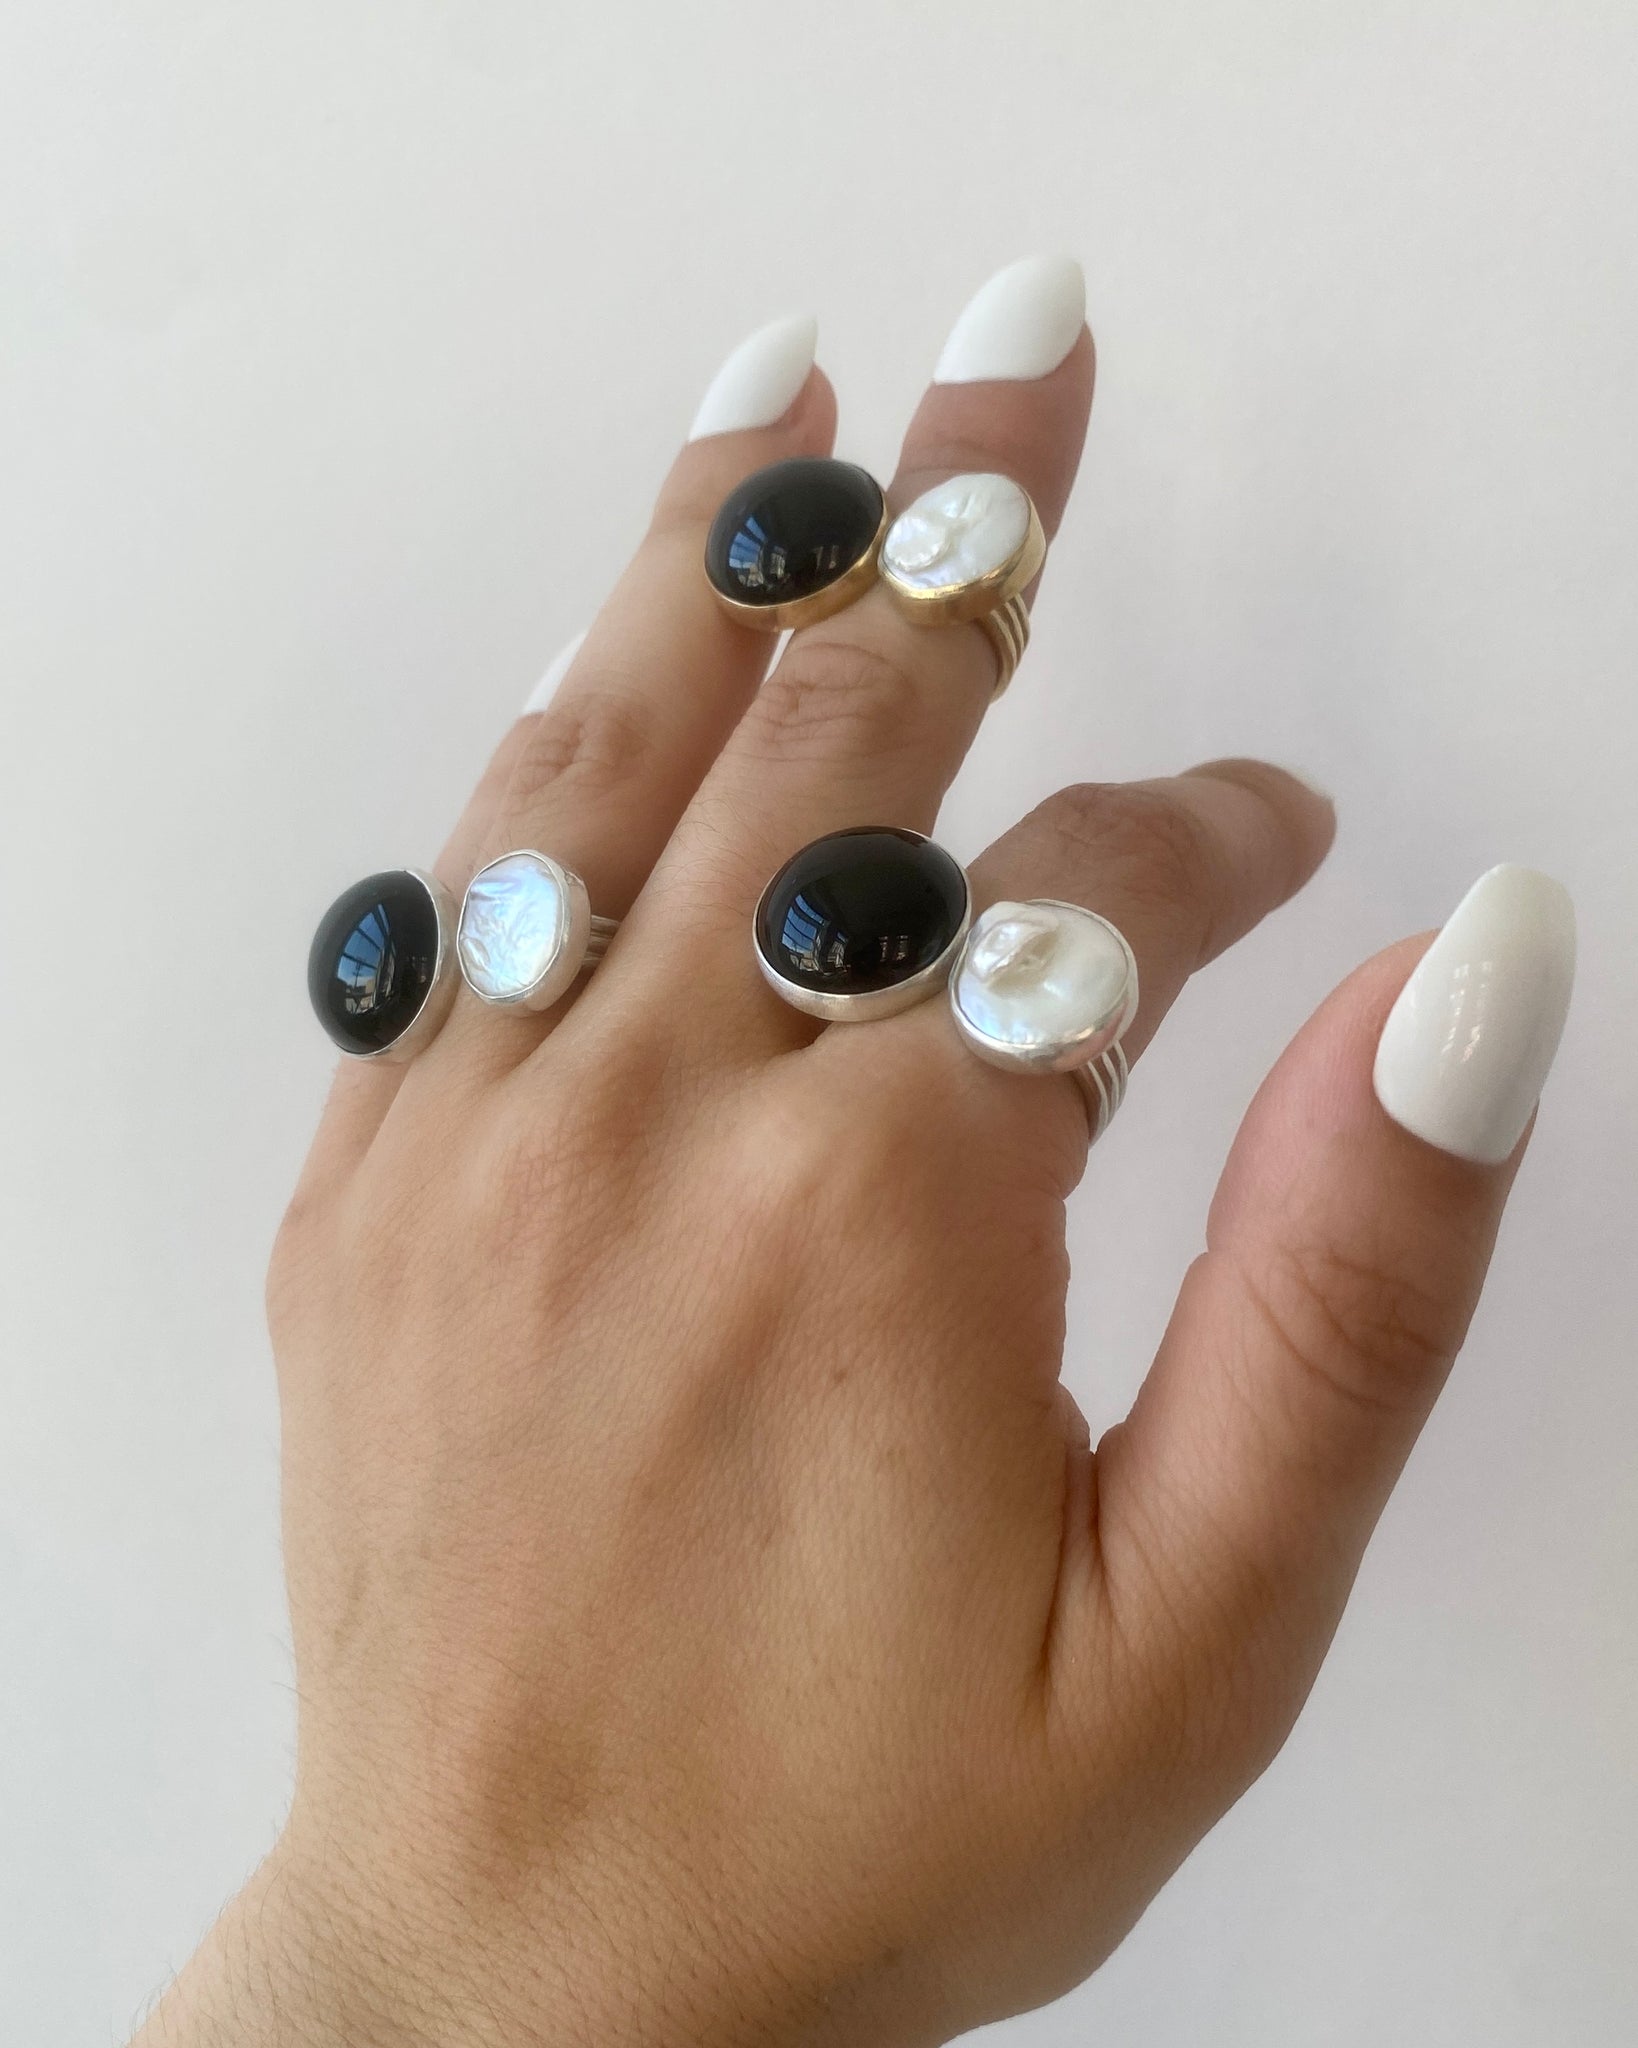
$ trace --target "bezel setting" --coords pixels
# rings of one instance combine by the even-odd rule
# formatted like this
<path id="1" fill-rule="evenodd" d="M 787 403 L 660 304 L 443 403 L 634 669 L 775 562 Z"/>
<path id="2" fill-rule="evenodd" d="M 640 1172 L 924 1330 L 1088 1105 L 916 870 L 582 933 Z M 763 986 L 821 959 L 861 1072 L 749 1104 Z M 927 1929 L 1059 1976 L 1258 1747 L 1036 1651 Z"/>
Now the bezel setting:
<path id="1" fill-rule="evenodd" d="M 456 904 L 450 892 L 437 877 L 415 867 L 377 872 L 353 884 L 334 901 L 319 922 L 309 953 L 308 990 L 314 1012 L 333 1045 L 348 1059 L 391 1064 L 407 1062 L 428 1045 L 445 1023 L 460 979 L 455 965 Z M 341 1035 L 323 991 L 334 980 L 346 941 L 358 930 L 372 898 L 380 899 L 407 882 L 424 891 L 434 916 L 435 948 L 419 1004 L 395 1036 L 378 1045 L 364 1045 Z M 342 929 L 341 921 L 349 906 L 355 906 Z"/>
<path id="2" fill-rule="evenodd" d="M 965 869 L 926 835 L 905 827 L 863 826 L 828 834 L 800 849 L 773 876 L 759 898 L 752 924 L 754 957 L 766 982 L 783 1001 L 802 1012 L 831 1023 L 874 1021 L 905 1011 L 936 995 L 946 985 L 952 966 L 962 949 L 971 921 L 971 891 Z M 818 987 L 787 974 L 770 951 L 763 934 L 767 913 L 797 865 L 832 843 L 874 835 L 917 849 L 929 849 L 945 867 L 941 878 L 959 888 L 960 908 L 936 954 L 908 974 L 875 987 L 855 990 Z"/>
<path id="3" fill-rule="evenodd" d="M 461 905 L 456 941 L 460 974 L 474 994 L 489 1007 L 502 1010 L 544 1011 L 566 995 L 589 958 L 594 922 L 588 892 L 581 878 L 561 863 L 533 849 L 518 849 L 496 858 L 474 874 Z M 555 893 L 557 901 L 556 928 L 543 956 L 527 979 L 502 984 L 489 964 L 478 929 L 478 912 L 502 881 L 527 869 Z"/>
<path id="4" fill-rule="evenodd" d="M 970 472 L 957 474 L 921 493 L 894 518 L 882 540 L 880 573 L 882 582 L 901 614 L 919 626 L 939 626 L 980 620 L 1021 594 L 1041 571 L 1047 550 L 1046 537 L 1035 504 L 1022 487 L 1000 473 Z M 1026 512 L 1021 536 L 1005 556 L 977 575 L 960 574 L 945 580 L 927 582 L 894 564 L 895 534 L 905 533 L 914 520 L 928 518 L 933 512 L 953 523 L 957 517 L 938 502 L 959 495 L 963 489 L 1000 483 L 1016 494 Z"/>
<path id="5" fill-rule="evenodd" d="M 1139 998 L 1137 962 L 1125 937 L 1111 921 L 1084 907 L 1055 898 L 991 904 L 972 924 L 949 978 L 949 1000 L 956 1027 L 969 1047 L 989 1064 L 1019 1072 L 1067 1073 L 1087 1067 L 1117 1046 L 1136 1014 Z M 1091 994 L 1075 1016 L 1076 1006 L 1060 995 L 1051 997 L 1059 1017 L 1043 1019 L 1031 1037 L 1002 1036 L 980 1017 L 973 984 L 979 980 L 974 956 L 1007 924 L 1032 911 L 1050 913 L 1055 920 L 1081 923 L 1083 940 L 1095 929 L 1100 944 L 1117 949 L 1124 972 L 1118 981 L 1105 975 L 1106 987 Z M 1022 1021 L 1027 1021 L 1031 993 L 1026 988 L 1010 1000 Z M 1062 1019 L 1068 1014 L 1075 1018 L 1065 1029 Z M 983 979 L 978 985 L 987 991 L 991 983 Z"/>
<path id="6" fill-rule="evenodd" d="M 706 576 L 718 604 L 740 623 L 759 630 L 776 632 L 812 624 L 851 605 L 877 581 L 880 546 L 890 523 L 885 496 L 878 481 L 860 466 L 829 457 L 794 457 L 770 464 L 746 477 L 723 500 L 708 532 L 704 556 Z M 836 529 L 826 544 L 846 552 L 847 560 L 815 586 L 787 598 L 749 598 L 743 594 L 752 585 L 730 574 L 735 551 L 749 525 L 756 525 L 770 546 L 778 537 L 763 532 L 782 493 L 799 504 L 804 492 L 812 499 L 828 490 L 835 499 L 828 521 Z M 811 547 L 813 535 L 803 532 L 803 541 Z"/>

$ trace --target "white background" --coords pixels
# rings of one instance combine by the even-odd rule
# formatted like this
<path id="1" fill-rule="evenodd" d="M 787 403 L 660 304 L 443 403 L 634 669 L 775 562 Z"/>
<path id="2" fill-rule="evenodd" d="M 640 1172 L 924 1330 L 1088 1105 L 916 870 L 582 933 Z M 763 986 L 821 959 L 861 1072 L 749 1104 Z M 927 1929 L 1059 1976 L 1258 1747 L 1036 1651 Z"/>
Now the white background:
<path id="1" fill-rule="evenodd" d="M 1547 867 L 1579 901 L 1584 963 L 1567 1037 L 1468 1353 L 1383 1525 L 1329 1665 L 1289 1749 L 1080 1995 L 991 2038 L 1172 2048 L 1629 2048 L 1638 2035 L 1638 1405 L 1635 1353 L 1638 569 L 1638 11 L 1625 4 L 1130 4 L 553 7 L 546 0 L 10 5 L 0 17 L 0 918 L 0 2035 L 31 2048 L 116 2040 L 271 1838 L 285 1799 L 294 1712 L 275 1523 L 276 1422 L 259 1275 L 330 1065 L 304 1005 L 304 947 L 316 912 L 356 872 L 428 854 L 533 679 L 607 585 L 716 360 L 771 314 L 814 308 L 843 407 L 841 450 L 883 469 L 951 316 L 993 266 L 1041 247 L 1084 259 L 1102 364 L 1088 463 L 1039 610 L 1036 649 L 948 805 L 942 833 L 963 855 L 1055 783 L 1258 749 L 1301 767 L 1339 797 L 1340 844 L 1312 891 L 1190 991 L 1076 1202 L 1071 1379 L 1097 1424 L 1128 1400 L 1194 1246 L 1217 1165 L 1253 1085 L 1321 993 L 1373 948 L 1440 919 L 1479 870 L 1504 857 Z"/>

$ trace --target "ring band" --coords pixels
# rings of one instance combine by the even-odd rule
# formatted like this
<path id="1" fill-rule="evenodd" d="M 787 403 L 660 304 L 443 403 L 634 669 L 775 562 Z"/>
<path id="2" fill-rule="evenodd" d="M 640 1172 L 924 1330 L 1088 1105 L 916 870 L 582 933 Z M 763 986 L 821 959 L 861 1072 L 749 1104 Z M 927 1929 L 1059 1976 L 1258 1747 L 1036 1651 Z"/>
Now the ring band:
<path id="1" fill-rule="evenodd" d="M 879 551 L 888 522 L 884 493 L 874 477 L 857 465 L 831 458 L 797 457 L 771 464 L 745 478 L 724 500 L 709 529 L 704 555 L 705 573 L 719 604 L 740 623 L 775 632 L 812 624 L 858 600 L 877 580 Z"/>
<path id="2" fill-rule="evenodd" d="M 518 849 L 491 861 L 471 878 L 460 909 L 455 942 L 460 974 L 474 994 L 493 1008 L 544 1011 L 568 992 L 578 975 L 601 961 L 618 929 L 618 921 L 592 912 L 585 884 L 577 874 L 549 856 L 532 849 Z"/>
<path id="3" fill-rule="evenodd" d="M 1118 1042 L 1111 1050 L 1090 1063 L 1071 1070 L 1070 1078 L 1078 1085 L 1088 1117 L 1089 1141 L 1095 1144 L 1103 1135 L 1125 1098 L 1130 1071 L 1123 1047 Z"/>
<path id="4" fill-rule="evenodd" d="M 348 1058 L 393 1063 L 408 1060 L 430 1043 L 447 1017 L 459 980 L 455 962 L 456 905 L 448 889 L 435 877 L 417 869 L 399 869 L 367 876 L 342 893 L 320 919 L 308 956 L 308 993 L 316 1017 L 337 1048 Z"/>
<path id="5" fill-rule="evenodd" d="M 924 835 L 898 827 L 860 827 L 827 835 L 802 848 L 772 878 L 759 901 L 752 925 L 759 970 L 781 999 L 807 1014 L 833 1022 L 869 1021 L 908 1009 L 942 989 L 968 930 L 971 891 L 960 863 Z"/>
<path id="6" fill-rule="evenodd" d="M 994 610 L 979 616 L 975 622 L 989 638 L 998 658 L 998 678 L 992 692 L 992 701 L 1003 693 L 1012 679 L 1027 647 L 1030 633 L 1030 612 L 1020 591 L 1009 598 Z"/>
<path id="7" fill-rule="evenodd" d="M 980 624 L 996 651 L 999 667 L 994 696 L 1007 687 L 1028 643 L 1029 617 L 1023 594 L 1045 563 L 1046 537 L 1037 510 L 1024 488 L 1000 473 L 962 473 L 920 494 L 892 523 L 882 543 L 880 576 L 899 612 L 916 624 L 938 626 L 970 621 Z"/>
<path id="8" fill-rule="evenodd" d="M 1124 1099 L 1130 1072 L 1121 1040 L 1136 1014 L 1139 996 L 1136 960 L 1123 934 L 1110 921 L 1080 906 L 1052 899 L 992 904 L 973 924 L 949 980 L 950 1003 L 957 1029 L 970 1048 L 989 1063 L 1021 1072 L 1070 1074 L 1083 1096 L 1093 1142 L 1102 1135 Z"/>

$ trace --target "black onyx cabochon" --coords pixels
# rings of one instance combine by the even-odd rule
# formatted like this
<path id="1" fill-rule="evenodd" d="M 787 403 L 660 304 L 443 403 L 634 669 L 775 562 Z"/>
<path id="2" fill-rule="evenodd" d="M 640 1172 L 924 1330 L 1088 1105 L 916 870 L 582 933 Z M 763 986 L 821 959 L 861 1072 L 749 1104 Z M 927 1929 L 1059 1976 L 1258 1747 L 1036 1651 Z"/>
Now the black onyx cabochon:
<path id="1" fill-rule="evenodd" d="M 438 959 L 439 931 L 437 907 L 426 885 L 410 872 L 399 870 L 370 875 L 346 890 L 320 920 L 308 958 L 308 991 L 315 1014 L 333 1041 L 347 1053 L 366 1054 L 382 1050 L 401 1036 L 418 1015 L 433 981 Z"/>
<path id="2" fill-rule="evenodd" d="M 790 458 L 754 472 L 730 493 L 714 518 L 706 543 L 705 568 L 714 587 L 733 602 L 760 607 L 790 603 L 814 594 L 836 581 L 868 553 L 880 529 L 884 503 L 880 487 L 868 472 L 853 464 L 829 458 Z"/>
<path id="3" fill-rule="evenodd" d="M 864 994 L 895 986 L 934 964 L 959 932 L 969 904 L 966 879 L 959 863 L 934 843 L 899 827 L 864 827 L 832 834 L 803 848 L 772 880 L 758 908 L 755 937 L 764 959 L 786 980 L 815 993 Z"/>

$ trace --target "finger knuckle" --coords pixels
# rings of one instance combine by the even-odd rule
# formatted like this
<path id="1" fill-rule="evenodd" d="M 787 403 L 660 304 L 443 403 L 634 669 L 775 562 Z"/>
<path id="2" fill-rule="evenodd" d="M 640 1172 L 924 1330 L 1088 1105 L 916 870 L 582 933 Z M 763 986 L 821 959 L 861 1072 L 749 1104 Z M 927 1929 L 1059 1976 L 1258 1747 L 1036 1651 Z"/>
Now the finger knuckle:
<path id="1" fill-rule="evenodd" d="M 704 534 L 730 486 L 711 462 L 690 459 L 695 451 L 687 449 L 662 486 L 652 511 L 644 546 L 656 550 L 666 550 L 675 544 L 685 546 L 691 556 L 697 557 L 703 544 Z"/>
<path id="2" fill-rule="evenodd" d="M 742 727 L 742 743 L 753 758 L 788 760 L 854 757 L 873 760 L 915 747 L 925 715 L 925 692 L 911 664 L 896 653 L 843 640 L 795 646 L 766 679 Z"/>
<path id="3" fill-rule="evenodd" d="M 1202 945 L 1215 917 L 1219 890 L 1214 864 L 1200 825 L 1189 812 L 1157 790 L 1122 784 L 1085 784 L 1068 787 L 1045 805 L 1045 824 L 1061 864 L 1069 872 L 1095 871 L 1102 883 L 1136 906 L 1192 915 Z"/>
<path id="4" fill-rule="evenodd" d="M 515 815 L 531 810 L 546 796 L 569 786 L 592 799 L 618 788 L 641 770 L 656 745 L 655 721 L 649 707 L 619 688 L 602 688 L 545 711 L 513 771 L 506 797 L 507 810 Z"/>
<path id="5" fill-rule="evenodd" d="M 1317 1387 L 1325 1399 L 1370 1417 L 1397 1416 L 1424 1406 L 1460 1342 L 1461 1333 L 1449 1302 L 1434 1288 L 1411 1276 L 1385 1247 L 1351 1251 L 1331 1242 L 1316 1240 L 1290 1244 L 1277 1253 L 1253 1284 L 1261 1316 L 1309 1393 Z"/>

